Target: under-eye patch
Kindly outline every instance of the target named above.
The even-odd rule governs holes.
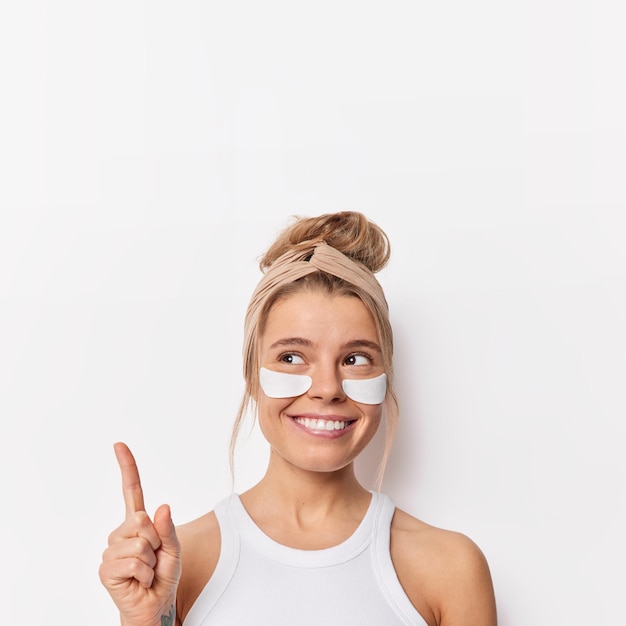
[[[365,379],[344,379],[342,382],[342,387],[347,396],[357,402],[364,404],[376,405],[383,402],[386,394],[386,375],[384,373],[377,377]]]
[[[312,378],[307,375],[292,374],[270,370],[262,367],[259,373],[259,381],[262,389],[266,396],[273,398],[283,398],[296,397],[308,391],[312,384]],[[382,403],[386,394],[386,376],[384,373],[377,377],[368,379],[343,379],[342,387],[347,396],[356,402],[374,405]]]
[[[272,398],[281,398],[296,397],[306,392],[312,386],[312,380],[310,376],[285,373],[271,370],[261,367],[259,375],[259,381],[265,395]]]

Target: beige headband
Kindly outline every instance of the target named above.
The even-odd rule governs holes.
[[[382,310],[388,310],[388,305],[381,286],[373,273],[364,266],[354,261],[339,251],[324,242],[318,242],[307,248],[303,248],[285,253],[274,262],[259,282],[250,300],[245,322],[245,336],[250,337],[249,333],[256,325],[264,303],[281,286],[291,283],[307,275],[318,271],[322,271],[344,280],[362,290],[369,295]]]

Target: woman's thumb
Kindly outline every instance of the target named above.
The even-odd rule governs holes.
[[[180,557],[180,545],[172,519],[169,505],[163,503],[156,511],[154,515],[154,526],[158,534],[161,541],[161,548],[166,552],[173,556]]]

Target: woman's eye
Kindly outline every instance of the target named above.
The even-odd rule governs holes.
[[[299,355],[291,353],[287,353],[280,357],[280,361],[286,363],[291,364],[295,364],[299,365],[304,363],[304,360]]]
[[[345,364],[350,365],[358,366],[367,365],[371,364],[371,360],[368,356],[360,354],[353,354],[346,358]]]

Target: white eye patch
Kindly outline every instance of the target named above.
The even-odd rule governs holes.
[[[296,397],[306,392],[312,386],[312,377],[305,375],[299,375],[273,371],[262,367],[259,374],[259,382],[266,396],[273,398],[281,398]]]
[[[261,387],[266,396],[273,398],[283,398],[296,397],[306,392],[312,386],[312,377],[305,375],[300,375],[274,371],[261,367],[259,379]],[[382,403],[386,394],[386,373],[377,377],[368,379],[343,379],[342,387],[347,396],[356,402],[374,405]]]
[[[364,404],[374,405],[381,404],[384,400],[386,393],[386,375],[384,373],[377,377],[366,379],[343,379],[342,386],[344,391],[348,397],[357,402]]]

